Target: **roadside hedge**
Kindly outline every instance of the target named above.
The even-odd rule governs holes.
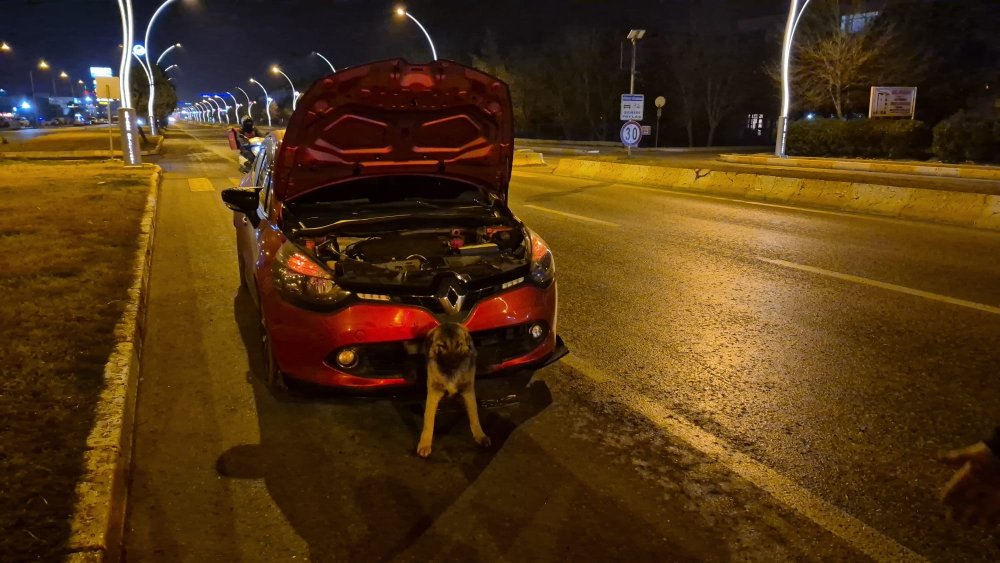
[[[801,120],[791,123],[788,130],[787,151],[789,155],[804,156],[858,157],[869,158],[920,158],[925,156],[931,141],[930,133],[924,122],[912,120],[867,120],[816,119],[812,120]]]
[[[1000,162],[1000,120],[993,120],[972,116],[960,111],[934,126],[932,150],[935,156],[942,161],[955,163],[968,161],[979,162]]]

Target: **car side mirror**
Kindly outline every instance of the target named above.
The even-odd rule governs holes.
[[[259,221],[258,211],[259,203],[259,188],[247,187],[235,187],[222,190],[221,197],[227,207],[236,212],[244,213],[255,227]]]

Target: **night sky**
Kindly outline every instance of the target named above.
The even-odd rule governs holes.
[[[309,54],[315,50],[327,56],[337,68],[400,55],[416,63],[430,58],[426,41],[414,23],[392,16],[394,2],[379,0],[177,0],[158,19],[150,41],[155,57],[172,43],[181,42],[185,48],[171,52],[163,65],[180,64],[180,70],[172,71],[181,101],[196,99],[201,92],[217,92],[244,86],[251,75],[275,90],[287,83],[268,72],[270,65],[278,62],[302,90],[327,67],[319,58]],[[691,2],[680,0],[585,1],[581,0],[509,0],[486,2],[470,0],[411,0],[405,5],[430,31],[440,57],[467,60],[470,53],[477,50],[487,29],[494,33],[501,47],[514,44],[530,46],[570,25],[622,30],[623,37],[630,27],[666,29],[678,11]],[[120,21],[116,0],[2,0],[0,39],[13,46],[13,53],[0,53],[0,86],[15,97],[29,92],[28,73],[43,56],[52,66],[52,72],[66,71],[74,80],[89,80],[89,66],[118,67],[118,46],[121,42]],[[136,16],[136,41],[141,42],[148,19],[163,0],[132,0]],[[51,91],[51,75],[35,73],[38,92]],[[66,88],[64,80],[56,88]]]

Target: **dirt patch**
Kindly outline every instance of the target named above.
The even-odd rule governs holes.
[[[102,386],[103,367],[114,344],[113,330],[126,304],[141,217],[145,207],[152,167],[129,171],[118,165],[74,162],[57,165],[49,163],[0,164],[0,269],[0,421],[0,530],[0,561],[59,560],[69,533],[69,521],[74,505],[74,486],[82,470],[82,456],[93,419],[94,404]]]

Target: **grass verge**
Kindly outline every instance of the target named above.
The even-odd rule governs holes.
[[[114,345],[113,330],[125,307],[139,229],[153,167],[127,171],[118,163],[0,163],[0,278],[0,422],[0,531],[0,561],[42,560],[61,560],[75,499],[73,490],[82,470],[81,459],[93,420],[94,405],[102,386],[103,367]]]
[[[31,138],[6,144],[0,144],[0,152],[53,151],[71,151],[108,150],[109,146],[109,136],[107,131],[69,130],[42,134]],[[140,142],[140,150],[150,150],[155,148],[158,137],[147,135],[147,142]],[[117,127],[111,136],[116,151],[121,149],[121,137]]]

